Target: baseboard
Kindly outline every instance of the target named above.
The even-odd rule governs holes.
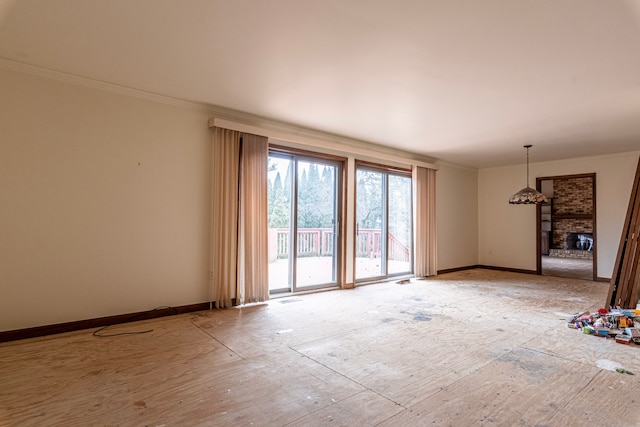
[[[437,275],[450,273],[467,270],[478,268],[481,266],[477,265],[470,265],[472,266],[467,266],[454,268],[439,270],[437,271]]]
[[[485,269],[502,271],[537,275],[537,271],[533,270],[518,269],[502,267],[485,265],[471,265],[473,266],[468,266],[450,269],[438,270],[437,274],[443,274],[473,269],[480,268]],[[611,278],[601,277],[597,277],[595,281],[600,282],[606,283],[610,283]]]
[[[85,329],[96,328],[133,321],[144,320],[173,315],[198,311],[209,310],[212,306],[210,302],[199,303],[174,307],[164,307],[146,311],[97,318],[29,328],[14,330],[0,332],[0,342],[4,342],[37,337]]]
[[[495,266],[483,265],[479,265],[475,267],[485,269],[501,271],[519,273],[526,274],[530,274],[537,275],[537,271],[536,270],[532,270],[520,269],[503,267]]]
[[[527,274],[537,274],[536,270],[531,270],[519,269],[503,267],[484,265],[470,265],[472,266],[467,266],[455,268],[450,269],[438,270],[437,274],[443,274],[479,268],[483,269],[496,270],[500,271],[520,273]]]

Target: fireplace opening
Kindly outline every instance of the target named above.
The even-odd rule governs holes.
[[[570,250],[575,250],[592,251],[593,247],[593,237],[592,233],[576,232],[568,232],[565,242],[565,249]]]

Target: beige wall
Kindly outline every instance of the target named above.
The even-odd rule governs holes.
[[[536,269],[536,210],[534,206],[520,205],[509,205],[507,201],[510,195],[524,186],[526,175],[525,164],[520,166],[485,169],[479,171],[479,198],[478,209],[479,231],[479,263],[485,265],[532,270]],[[619,242],[640,152],[630,152],[621,154],[541,163],[531,163],[530,168],[530,185],[535,186],[535,177],[544,177],[590,173],[596,173],[596,197],[598,277],[610,278],[613,270]]]
[[[472,266],[478,264],[478,171],[474,169],[461,167],[439,162],[436,180],[436,205],[438,270]]]
[[[210,139],[207,124],[208,114],[0,69],[0,293],[0,330],[9,330],[146,310],[165,305],[175,306],[207,301],[208,235]]]

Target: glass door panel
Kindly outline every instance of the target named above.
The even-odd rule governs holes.
[[[297,171],[297,238],[296,287],[300,288],[336,282],[336,253],[335,249],[337,215],[336,182],[337,167],[316,161],[299,160]]]
[[[268,172],[268,214],[269,234],[268,238],[269,246],[269,290],[290,290],[292,258],[291,248],[293,244],[291,231],[292,201],[293,188],[292,175],[294,162],[290,157],[270,156]]]
[[[295,291],[302,288],[320,287],[337,284],[338,258],[338,196],[340,163],[328,161],[304,158],[295,155],[273,154],[269,158],[269,288],[271,292]]]
[[[356,171],[356,258],[355,263],[356,281],[378,279],[396,275],[412,273],[412,183],[410,175],[397,172],[359,166]]]
[[[365,169],[357,169],[356,174],[356,260],[355,264],[356,280],[367,278],[380,277],[386,275],[385,249],[382,237],[382,231],[386,226],[384,222],[385,214],[385,177],[383,173]]]
[[[411,178],[406,176],[388,175],[388,181],[389,185],[388,194],[388,248],[387,252],[388,256],[388,275],[407,273],[411,273],[412,269],[412,256],[411,252],[412,244],[412,195]]]

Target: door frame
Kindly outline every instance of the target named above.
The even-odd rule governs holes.
[[[598,248],[597,241],[597,221],[596,214],[597,210],[596,197],[596,173],[586,173],[582,174],[565,175],[542,177],[536,177],[536,189],[541,192],[542,181],[578,178],[591,178],[592,186],[592,212],[591,219],[593,226],[592,234],[593,236],[593,248],[592,271],[592,281],[598,281],[597,268],[597,252]],[[541,245],[542,238],[541,231],[541,205],[536,205],[536,275],[542,275],[542,263]]]

